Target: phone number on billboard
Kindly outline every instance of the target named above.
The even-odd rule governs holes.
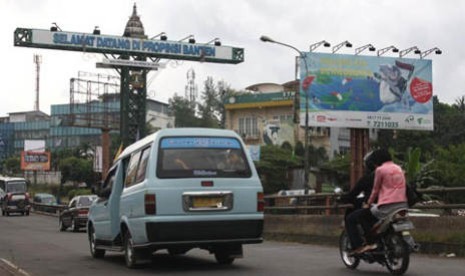
[[[398,122],[380,121],[373,121],[373,128],[399,128],[399,124]]]

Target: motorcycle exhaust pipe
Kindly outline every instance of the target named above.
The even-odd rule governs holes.
[[[404,235],[403,237],[405,242],[407,243],[412,252],[419,252],[420,248],[420,244],[416,243],[413,238],[412,236],[408,235]]]

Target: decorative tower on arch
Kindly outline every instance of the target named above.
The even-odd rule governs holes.
[[[138,140],[146,135],[146,128],[145,123],[147,90],[146,83],[148,70],[144,69],[127,67],[121,67],[121,123],[120,128],[123,146],[126,146]],[[133,7],[133,12],[126,25],[123,35],[125,37],[147,39],[143,25],[137,12],[136,3]],[[122,59],[142,61],[146,61],[146,57],[144,55],[132,56],[127,54],[120,57]]]

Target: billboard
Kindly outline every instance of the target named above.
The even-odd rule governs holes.
[[[21,169],[23,170],[40,171],[46,171],[50,170],[50,152],[46,151],[42,152],[28,151],[22,151],[21,154]]]
[[[306,53],[307,73],[305,67],[305,63],[301,62],[301,107],[301,124],[305,124],[306,99],[308,95],[309,126],[361,128],[392,129],[433,130],[433,117],[432,64],[431,60],[370,56],[315,53]]]

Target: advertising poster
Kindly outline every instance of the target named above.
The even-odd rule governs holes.
[[[303,62],[301,62],[301,124],[305,124],[306,98],[308,96],[309,126],[361,128],[389,129],[433,130],[433,109],[432,60],[373,56],[349,55],[321,53],[306,53],[307,73]]]
[[[46,151],[42,152],[28,151],[22,151],[21,154],[21,169],[23,170],[34,171],[46,171],[50,170],[50,152]]]

